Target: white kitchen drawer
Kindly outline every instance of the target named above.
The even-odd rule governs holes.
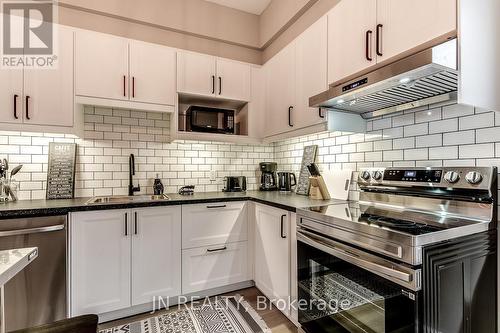
[[[247,253],[247,242],[240,242],[236,243],[222,244],[213,246],[182,250],[182,293],[186,294],[219,287],[249,280]]]
[[[184,249],[214,245],[247,240],[248,233],[247,230],[247,215],[246,202],[223,202],[217,203],[186,205],[182,205],[182,248]]]

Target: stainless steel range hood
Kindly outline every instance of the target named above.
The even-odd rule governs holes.
[[[391,113],[448,100],[455,99],[458,86],[457,53],[457,41],[452,40],[385,66],[347,82],[336,86],[332,86],[326,91],[310,98],[309,103],[311,107],[321,107],[346,112],[360,114],[363,118],[368,119],[385,114]]]

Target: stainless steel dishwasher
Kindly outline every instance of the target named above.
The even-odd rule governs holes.
[[[49,216],[47,217],[24,218],[0,220],[0,250],[30,247],[38,247],[39,256],[35,261],[11,280],[5,286],[5,323],[7,332],[47,323],[66,318],[67,314],[66,267],[67,216]]]

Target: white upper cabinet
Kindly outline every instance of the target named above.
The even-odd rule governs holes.
[[[177,57],[177,88],[178,92],[204,96],[214,96],[216,89],[216,57],[189,52],[178,52]]]
[[[129,89],[128,80],[129,76],[128,63],[128,40],[114,36],[88,31],[76,31],[75,60],[76,94],[82,96],[125,100],[129,100]]]
[[[76,31],[76,47],[75,66],[77,102],[87,104],[165,112],[173,112],[176,98],[175,77],[176,60],[175,50],[164,46],[151,44],[99,33],[86,31]]]
[[[0,72],[0,122],[5,123],[23,123],[23,112],[22,108],[24,104],[23,101],[23,69],[1,69]]]
[[[50,131],[60,131],[68,134],[75,125],[74,112],[73,65],[73,31],[67,27],[57,26],[56,31],[55,53],[57,57],[52,67],[42,68],[33,68],[26,66],[14,69],[0,69],[0,123],[5,125],[0,129],[13,130],[11,125],[16,124],[20,125],[15,129],[24,130]]]
[[[325,16],[310,27],[302,34],[297,38],[295,49],[296,95],[296,100],[294,114],[297,127],[304,127],[320,123],[325,121],[326,112],[319,113],[318,108],[309,108],[309,98],[324,91],[328,88],[327,77],[327,17]]]
[[[328,13],[328,83],[332,83],[340,81],[369,67],[398,56],[428,43],[430,47],[437,43],[445,41],[447,37],[454,37],[457,26],[457,15],[456,0],[424,0],[420,1],[404,0],[342,0]]]
[[[232,100],[243,101],[249,101],[251,93],[251,69],[250,65],[236,61],[190,52],[179,52],[177,55],[177,91],[181,93],[210,97],[214,97]]]
[[[28,124],[71,127],[74,123],[74,100],[73,77],[73,32],[66,28],[60,27],[58,30],[58,53],[56,67],[53,69],[33,69],[25,68],[24,73],[24,91],[23,110],[24,122]]]
[[[320,114],[318,109],[309,107],[309,98],[328,89],[327,78],[327,20],[326,15],[311,26],[295,40],[288,45],[264,65],[266,80],[265,137],[286,135],[293,136],[294,131],[325,122],[324,111]]]
[[[233,100],[248,101],[250,100],[251,70],[250,65],[239,62],[221,58],[217,58],[217,89],[216,94],[220,97]]]
[[[500,111],[500,96],[499,92],[500,82],[500,39],[498,33],[498,22],[500,22],[500,0],[460,0],[460,22],[459,26],[460,46],[460,81],[458,102],[471,105],[489,110]]]
[[[454,35],[457,25],[457,0],[377,0],[377,27],[379,36],[378,57],[379,62],[390,58],[444,35]]]
[[[151,303],[154,296],[173,297],[181,294],[181,206],[171,206],[169,207],[162,207],[138,209],[133,211],[134,217],[132,230],[132,305]]]
[[[145,103],[151,103],[169,105],[175,105],[176,89],[176,52],[172,49],[157,45],[135,41],[130,41],[130,96],[131,100]]]
[[[270,136],[289,131],[294,130],[294,122],[293,109],[295,105],[295,51],[294,44],[290,44],[265,64],[266,78],[266,122],[265,126],[266,130],[266,136]]]
[[[333,83],[370,66],[376,64],[376,56],[374,47],[377,21],[377,0],[342,0],[328,13],[328,83]]]

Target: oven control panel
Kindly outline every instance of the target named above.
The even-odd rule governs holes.
[[[442,178],[442,170],[408,170],[390,169],[386,169],[383,176],[383,180],[391,181],[406,182],[417,182],[436,183],[440,183]]]
[[[388,168],[369,168],[360,170],[358,179],[358,183],[361,187],[366,186],[401,186],[405,187],[412,186],[471,189],[494,190],[494,186],[493,182],[496,181],[498,169],[487,167],[443,167],[439,168],[431,167],[416,167],[404,168],[390,167]]]

